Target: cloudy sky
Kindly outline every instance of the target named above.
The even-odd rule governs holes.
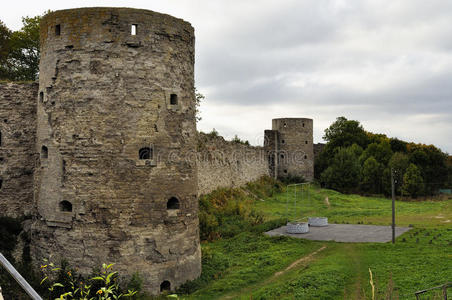
[[[21,25],[21,17],[41,14],[48,9],[53,10],[89,6],[116,6],[142,8],[170,14],[190,22],[194,26],[196,34],[196,86],[206,97],[201,108],[202,119],[197,128],[207,132],[214,128],[227,138],[231,138],[236,134],[254,144],[262,144],[263,129],[271,129],[271,119],[279,117],[306,117],[314,119],[314,139],[321,143],[324,130],[339,116],[360,121],[367,130],[410,141],[436,145],[446,152],[452,152],[452,0],[422,0],[387,1],[375,0],[232,0],[190,0],[66,1],[41,0],[28,2],[14,1],[2,6],[0,18],[9,28],[17,30]]]

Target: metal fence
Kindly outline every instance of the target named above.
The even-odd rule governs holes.
[[[435,290],[441,290],[442,296],[444,300],[447,300],[447,289],[451,287],[452,287],[452,282],[449,282],[442,285],[434,287],[428,289],[422,290],[415,292],[416,300],[420,300],[423,299],[422,296],[429,292],[431,292]],[[427,299],[432,299],[430,294],[429,294]]]

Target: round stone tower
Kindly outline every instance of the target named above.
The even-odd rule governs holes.
[[[300,176],[309,181],[313,180],[314,174],[313,128],[313,120],[306,118],[280,118],[272,120],[272,130],[265,130],[265,145],[268,155],[270,170],[273,175],[278,178],[292,176]]]
[[[139,272],[143,279],[145,289],[154,294],[164,290],[172,290],[183,283],[199,276],[201,271],[201,259],[198,224],[197,171],[194,157],[196,133],[194,89],[194,30],[190,24],[180,19],[146,10],[122,8],[83,8],[52,12],[44,17],[41,24],[41,56],[39,81],[37,146],[40,157],[35,179],[35,200],[38,216],[32,227],[32,252],[37,260],[52,255],[54,259],[65,258],[83,274],[102,263],[116,262],[116,269],[123,275]]]

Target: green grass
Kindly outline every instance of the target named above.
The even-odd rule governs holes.
[[[303,193],[303,198],[299,186],[295,194],[295,187],[290,187],[286,192],[280,193],[271,198],[266,198],[265,201],[255,201],[255,209],[265,214],[266,217],[270,219],[277,218],[304,219],[310,216],[321,216],[328,217],[330,223],[370,224],[385,225],[391,225],[392,208],[390,199],[374,197],[365,197],[357,195],[345,195],[335,191],[312,187]],[[452,202],[450,199],[443,201],[420,201],[412,202],[396,201],[396,224],[402,226],[406,226],[410,225],[426,227],[452,227]],[[325,203],[325,197],[328,197],[330,205],[329,208]]]
[[[452,281],[452,222],[452,203],[451,199],[440,201],[396,202],[396,224],[401,226],[413,225],[413,229],[399,237],[395,245],[388,243],[343,243],[312,241],[282,237],[271,238],[261,235],[263,231],[281,224],[280,219],[286,217],[286,200],[289,195],[289,203],[293,203],[295,193],[293,188],[289,188],[289,193],[283,192],[268,193],[273,196],[254,201],[253,208],[264,215],[267,220],[274,220],[273,224],[267,223],[251,228],[236,236],[203,244],[203,274],[200,279],[185,286],[186,295],[181,298],[195,299],[370,299],[369,268],[372,272],[376,286],[377,299],[385,299],[388,294],[398,295],[400,299],[413,299],[415,291]],[[309,201],[306,194],[302,202],[298,197],[297,215],[293,215],[293,204],[288,207],[292,209],[290,219],[302,219],[308,216],[327,216],[331,223],[374,224],[389,225],[391,221],[391,199],[340,194],[334,191],[310,187],[309,192]],[[285,269],[298,259],[305,257],[326,245],[324,250],[288,270]],[[430,292],[425,299],[432,299],[435,292]],[[325,197],[329,197],[330,207],[325,204]],[[281,275],[275,277],[275,273],[283,271]],[[452,287],[448,292],[452,297]]]

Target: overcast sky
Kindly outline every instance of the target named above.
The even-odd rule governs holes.
[[[452,1],[426,0],[385,1],[377,0],[231,0],[227,1],[213,0],[190,0],[64,1],[41,0],[37,1],[13,1],[1,6],[0,19],[10,28],[16,30],[21,27],[21,17],[41,14],[45,11],[90,6],[118,6],[148,9],[182,18],[194,25],[196,37],[196,86],[206,97],[201,106],[201,121],[197,128],[207,132],[214,128],[227,138],[231,138],[236,134],[254,144],[262,144],[263,129],[271,129],[271,119],[281,117],[305,117],[314,119],[314,140],[321,143],[324,130],[339,116],[360,121],[366,130],[410,141],[436,145],[446,152],[452,153]]]

